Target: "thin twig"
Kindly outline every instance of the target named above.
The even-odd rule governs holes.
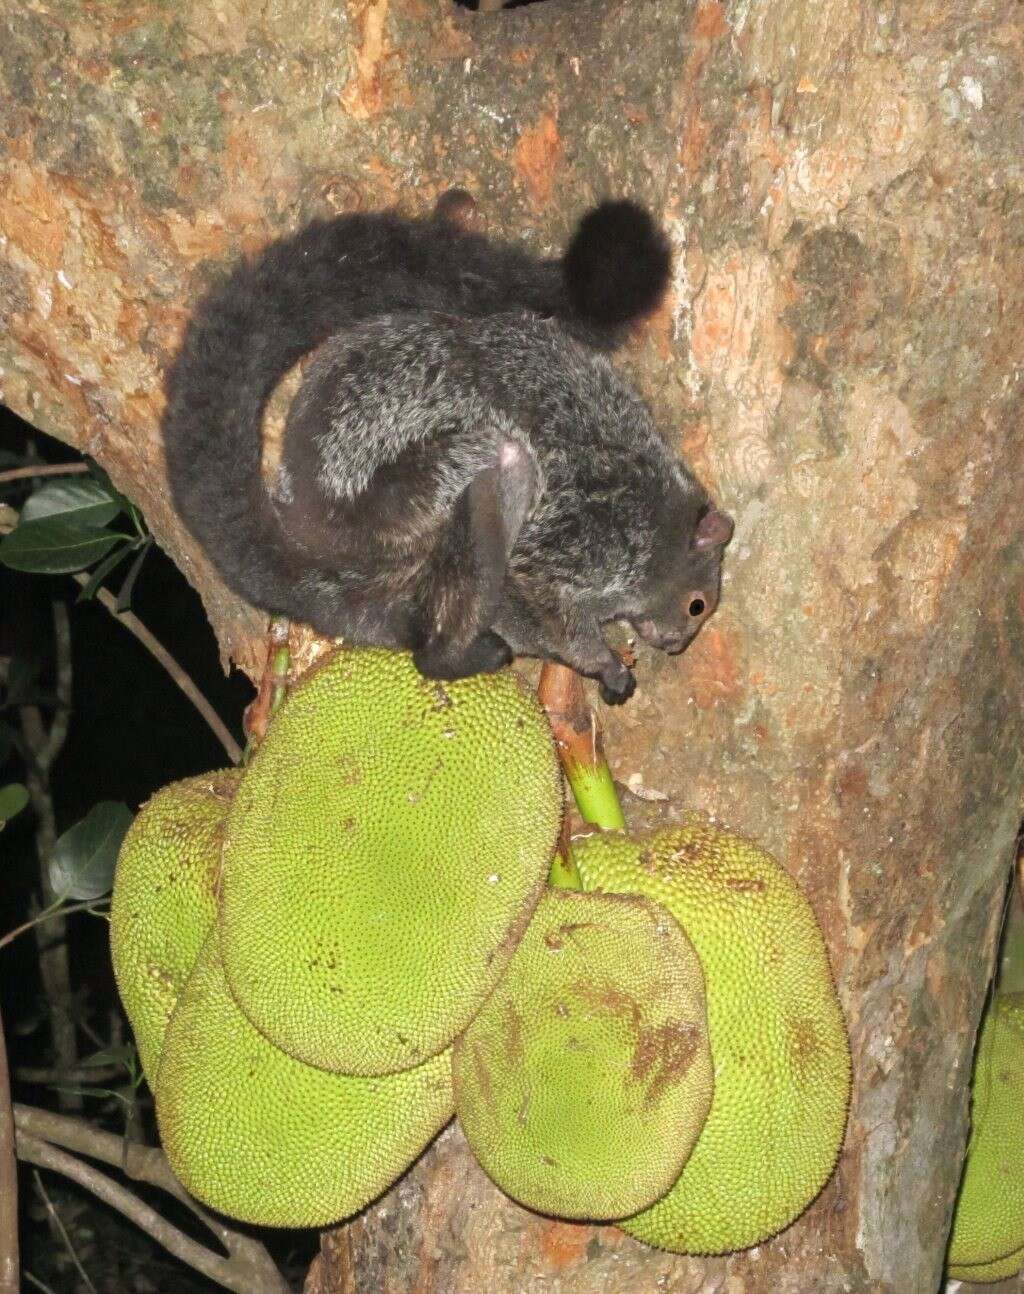
[[[230,1256],[225,1259],[184,1236],[152,1210],[147,1210],[171,1233],[182,1238],[211,1264],[201,1268],[187,1257],[183,1259],[226,1287],[248,1294],[287,1294],[287,1286],[264,1247],[256,1240],[234,1230],[210,1214],[189,1195],[173,1175],[163,1150],[130,1142],[117,1135],[94,1128],[85,1121],[17,1103],[13,1106],[20,1157],[30,1158],[22,1152],[23,1139],[41,1145],[52,1142],[120,1169],[130,1178],[160,1188],[188,1207],[213,1234]],[[102,1174],[95,1175],[120,1193],[124,1206],[113,1204],[178,1257],[184,1257],[145,1223],[135,1209],[147,1209],[140,1200]],[[68,1155],[69,1162],[89,1172],[97,1171]],[[91,1191],[93,1185],[83,1182]]]
[[[8,1064],[2,1021],[0,1019],[0,1294],[18,1294],[19,1249],[18,1244],[18,1199],[14,1120],[10,1090]]]
[[[0,485],[24,479],[86,473],[90,470],[90,465],[85,462],[70,462],[65,464],[43,465],[37,465],[5,470],[0,473]]]
[[[275,1285],[254,1284],[254,1275],[247,1264],[243,1271],[232,1259],[219,1256],[181,1231],[135,1195],[103,1173],[55,1146],[19,1132],[17,1142],[19,1158],[56,1172],[75,1182],[129,1219],[170,1253],[218,1284],[242,1294],[252,1294],[253,1289],[286,1291],[286,1287],[280,1277]]]
[[[71,716],[73,693],[72,645],[70,619],[67,606],[64,601],[54,598],[51,602],[55,650],[55,679],[56,703],[51,720],[49,734],[42,752],[44,767],[47,773],[65,744]]]
[[[55,661],[56,703],[50,728],[47,732],[39,707],[33,704],[19,705],[23,733],[32,753],[34,771],[40,780],[48,782],[47,774],[66,741],[70,717],[73,684],[70,621],[66,605],[60,599],[51,599],[51,611],[53,622]]]
[[[26,1269],[23,1273],[24,1279],[45,1294],[55,1294],[54,1290],[39,1279]]]
[[[97,1294],[96,1288],[80,1260],[65,1226],[57,1210],[47,1194],[38,1170],[33,1173],[34,1184],[44,1203],[45,1208],[52,1223],[58,1232],[82,1280],[93,1294]]]
[[[96,908],[100,900],[95,899],[81,901],[56,908],[48,908],[4,934],[0,939],[0,950],[5,947],[26,931],[54,919],[62,918],[76,911]]]
[[[233,764],[238,764],[242,757],[242,749],[232,736],[213,708],[182,668],[142,622],[130,611],[118,612],[115,598],[101,586],[95,592],[96,599],[143,644],[165,669],[203,717],[222,745]],[[0,533],[8,533],[17,524],[18,512],[0,503]],[[86,587],[90,577],[83,571],[72,576],[81,587]]]
[[[242,757],[242,749],[206,698],[184,670],[146,626],[130,611],[118,611],[115,597],[107,590],[101,587],[96,590],[95,596],[108,611],[130,632],[138,639],[162,666],[199,712],[222,745],[233,764],[238,764]],[[81,572],[72,576],[83,588],[88,582],[88,576]]]
[[[26,754],[26,783],[36,820],[35,837],[44,910],[52,909],[56,896],[49,878],[49,865],[57,840],[56,820],[50,775],[50,771],[66,740],[72,703],[72,659],[70,622],[67,607],[62,600],[54,598],[51,602],[54,638],[55,674],[57,702],[48,731],[40,708],[33,704],[20,705],[19,713]],[[71,996],[69,958],[63,914],[59,908],[53,913],[53,923],[44,940],[37,928],[40,973],[49,1014],[52,1044],[57,1063],[68,1070],[78,1063],[78,1050],[75,1023],[69,1011]],[[82,1099],[78,1093],[61,1092],[58,1099],[65,1109],[81,1109]]]
[[[84,1063],[67,1072],[58,1066],[46,1067],[16,1066],[13,1075],[18,1082],[36,1085],[52,1085],[73,1083],[94,1086],[104,1082],[109,1082],[124,1076],[125,1068],[123,1064],[116,1063],[100,1066],[90,1066]]]

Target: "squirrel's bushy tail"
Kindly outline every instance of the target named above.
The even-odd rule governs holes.
[[[316,222],[270,245],[254,260],[242,263],[206,295],[194,312],[167,377],[163,433],[174,506],[229,585],[264,610],[285,613],[295,604],[294,587],[309,565],[281,532],[261,477],[262,414],[276,385],[297,361],[345,326],[376,315],[408,309],[431,309],[469,317],[522,308],[562,319],[573,334],[595,348],[610,349],[620,340],[624,325],[655,308],[667,285],[670,263],[666,242],[646,212],[626,201],[598,206],[583,220],[561,261],[544,261],[440,219],[409,220],[390,213],[354,214]]]
[[[565,287],[571,310],[589,326],[600,329],[617,329],[651,313],[659,304],[666,289],[671,271],[671,255],[667,239],[646,211],[629,200],[603,202],[583,218],[567,248],[562,264]]]

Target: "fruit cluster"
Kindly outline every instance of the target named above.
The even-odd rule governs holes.
[[[169,785],[142,808],[121,850],[112,902],[111,933],[115,973],[154,1095],[161,1139],[177,1175],[200,1200],[238,1219],[271,1225],[318,1226],[348,1217],[389,1187],[455,1113],[480,1164],[502,1190],[536,1211],[569,1218],[616,1221],[643,1241],[680,1252],[717,1253],[757,1244],[796,1218],[830,1176],[843,1138],[850,1085],[849,1047],[822,940],[811,909],[788,874],[759,848],[693,814],[649,837],[591,836],[573,847],[583,890],[554,889],[547,882],[562,818],[562,783],[546,717],[512,672],[442,684],[422,679],[404,653],[351,649],[334,655],[303,678],[247,767]]]
[[[1024,993],[1001,993],[994,998],[984,1018],[976,1051],[971,1088],[971,1132],[954,1218],[947,1259],[949,1277],[971,1282],[994,1283],[1015,1275],[1024,1268],[1024,1034]]]

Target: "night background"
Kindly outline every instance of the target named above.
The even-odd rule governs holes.
[[[98,801],[124,801],[132,812],[166,783],[228,764],[224,750],[193,706],[143,646],[96,600],[82,601],[70,575],[22,574],[0,564],[0,667],[5,702],[13,661],[20,675],[28,669],[47,727],[52,719],[54,644],[52,599],[61,599],[69,608],[73,678],[69,733],[50,773],[58,836],[83,818]],[[189,1270],[117,1213],[63,1177],[19,1163],[23,1257],[26,1285],[60,1294],[82,1291],[206,1291],[220,1288]],[[254,693],[248,679],[236,671],[226,678],[200,600],[156,544],[150,547],[132,593],[132,610],[167,648],[241,741],[243,709]],[[53,1110],[61,1109],[52,1049],[33,931],[0,950],[0,994],[15,1101]],[[106,920],[84,912],[68,917],[73,1016],[82,1060],[130,1037],[112,978]],[[0,935],[29,919],[40,896],[35,814],[30,805],[10,820],[0,835]],[[124,1131],[126,1103],[132,1088],[125,1068],[104,1066],[95,1087],[77,1080],[72,1087],[85,1092],[79,1109],[64,1110],[119,1134]],[[32,462],[64,463],[76,459],[74,451],[42,435],[0,406],[0,472]],[[317,1248],[317,1233],[264,1232],[261,1237],[292,1282],[300,1280]],[[0,786],[26,780],[15,734],[20,732],[19,707],[8,703],[0,713]],[[127,1183],[166,1216],[205,1244],[215,1243],[191,1215],[162,1192]],[[155,1144],[150,1094],[143,1081],[133,1096],[145,1141]],[[0,483],[0,502],[18,510],[39,481]],[[35,1178],[36,1171],[61,1224],[49,1216]],[[127,570],[123,565],[105,583],[116,594]],[[91,1287],[76,1270],[68,1241],[91,1281]]]

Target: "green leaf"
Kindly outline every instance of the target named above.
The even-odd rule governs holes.
[[[104,801],[96,804],[85,817],[62,835],[56,843],[49,865],[49,879],[55,893],[64,898],[76,900],[92,900],[108,893],[112,885],[114,868],[122,840],[134,816],[124,803]]]
[[[79,1083],[65,1083],[51,1082],[46,1084],[47,1088],[53,1092],[85,1097],[90,1097],[106,1099],[110,1097],[117,1097],[117,1094],[104,1087],[85,1086]]]
[[[143,515],[136,505],[130,503],[128,509],[128,513],[132,523],[140,539],[152,540],[149,532]]]
[[[113,498],[103,484],[85,475],[50,481],[31,494],[21,511],[21,524],[52,517],[63,517],[76,522],[84,529],[98,529],[114,518],[122,509],[120,498]]]
[[[136,1049],[128,1043],[116,1046],[109,1046],[99,1050],[83,1058],[80,1063],[83,1068],[101,1068],[116,1064],[124,1065],[129,1070],[132,1066]]]
[[[76,601],[80,602],[92,599],[103,580],[113,570],[133,552],[133,544],[125,543],[106,556],[93,570],[87,583],[82,588]]]
[[[0,542],[0,561],[16,570],[39,573],[68,573],[80,570],[101,559],[116,545],[124,541],[124,536],[93,527],[82,527],[68,516],[55,515],[22,522]]]
[[[13,817],[26,807],[29,799],[27,789],[20,783],[11,783],[0,787],[0,825]]]
[[[134,508],[132,502],[114,486],[107,473],[97,462],[89,460],[89,470],[91,475],[110,500],[117,503],[120,511],[130,513]]]
[[[130,609],[132,596],[135,584],[152,542],[151,538],[143,542],[119,592],[116,603],[116,609],[120,614]]]

